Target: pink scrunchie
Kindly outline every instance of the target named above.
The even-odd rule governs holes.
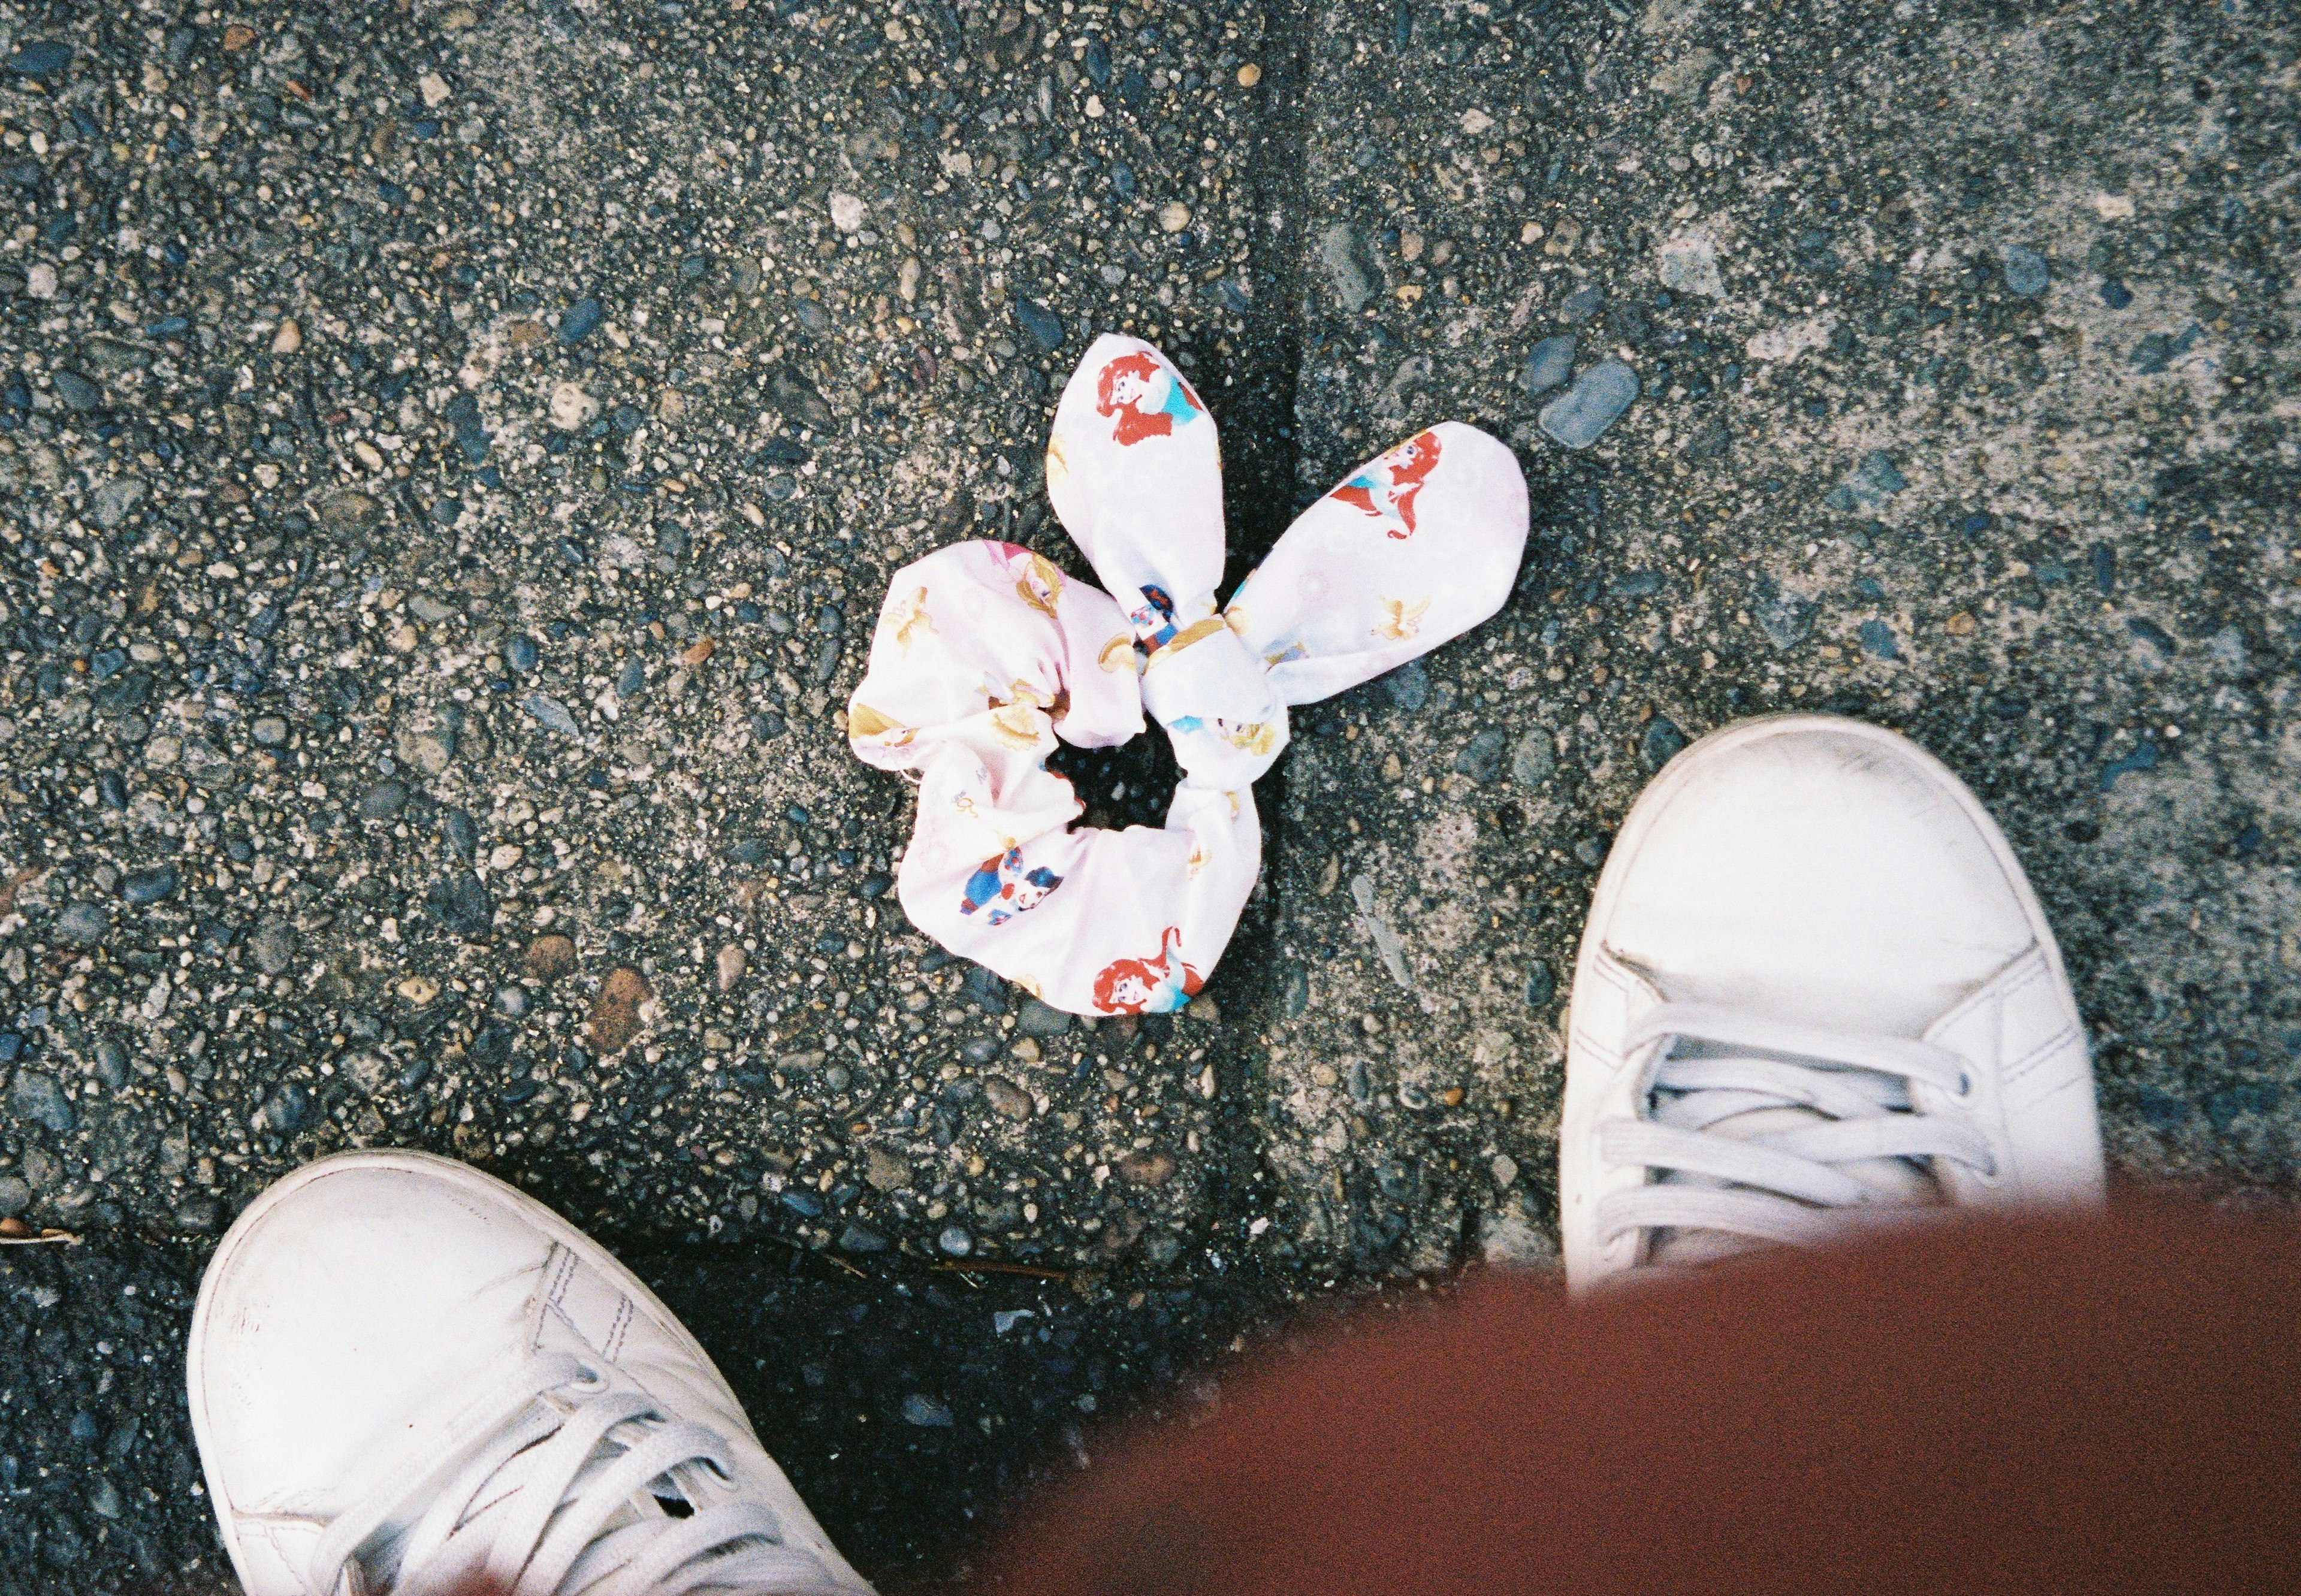
[[[1514,582],[1527,525],[1526,482],[1509,449],[1476,428],[1443,422],[1367,463],[1302,514],[1223,608],[1214,599],[1225,558],[1218,445],[1213,419],[1184,378],[1150,344],[1107,334],[1089,349],[1058,405],[1046,460],[1050,499],[1109,593],[1015,544],[970,541],[936,551],[895,573],[874,636],[869,669],[849,706],[849,744],[866,763],[917,776],[917,824],[898,874],[899,898],[912,921],[949,950],[983,964],[1055,1007],[1089,1015],[1178,1009],[1201,986],[1228,942],[1259,870],[1260,831],[1250,789],[1289,740],[1286,707],[1342,692],[1466,631],[1498,610]],[[1164,828],[1070,829],[1084,810],[1068,781],[1043,765],[1058,738],[1085,748],[1118,746],[1142,730],[1146,713],[1167,731],[1184,772]]]

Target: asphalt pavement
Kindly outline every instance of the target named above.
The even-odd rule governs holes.
[[[469,1159],[553,1203],[623,1251],[693,1322],[833,1535],[874,1578],[946,1575],[1046,1474],[1090,1465],[1115,1419],[1205,1412],[1226,1369],[1329,1301],[1407,1311],[1468,1266],[1553,1259],[1561,1010],[1587,892],[1639,786],[1686,741],[1745,714],[1828,709],[1904,730],[1970,782],[2001,820],[2058,930],[2091,1029],[2114,1169],[2241,1207],[2289,1201],[2301,1107],[2295,537],[2298,23],[2283,5],[1894,4],[818,4],[473,0],[370,6],[0,4],[0,1222],[79,1239],[0,1249],[0,1592],[223,1588],[180,1396],[185,1314],[213,1238],[274,1176],[333,1149],[406,1144]],[[1455,417],[1509,439],[1531,484],[1534,536],[1505,612],[1422,662],[1295,716],[1293,747],[1263,784],[1265,880],[1222,966],[1184,1013],[1085,1024],[947,957],[907,923],[890,890],[910,791],[848,753],[842,717],[891,570],[958,538],[1004,537],[1084,572],[1043,497],[1046,423],[1070,367],[1101,330],[1153,339],[1188,373],[1221,426],[1235,575],[1351,465],[1425,423]],[[1175,767],[1150,742],[1067,763],[1097,823],[1158,823]]]

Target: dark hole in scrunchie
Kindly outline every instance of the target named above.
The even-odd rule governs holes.
[[[1089,750],[1062,743],[1048,759],[1048,767],[1071,781],[1086,810],[1078,825],[1118,830],[1132,825],[1163,826],[1181,773],[1165,730],[1150,723],[1144,733],[1119,748]]]

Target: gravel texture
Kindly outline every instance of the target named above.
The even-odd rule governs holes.
[[[1471,1259],[1551,1257],[1561,1006],[1588,886],[1637,787],[1686,740],[1745,714],[1827,706],[1910,731],[1998,813],[2058,927],[2091,1025],[2117,1168],[2281,1201],[2301,1122],[2294,694],[2296,24],[2280,6],[1776,3],[869,6],[490,0],[377,6],[0,4],[0,1217],[88,1240],[0,1253],[0,1590],[214,1589],[216,1559],[175,1388],[185,1308],[210,1238],[273,1176],[330,1149],[415,1144],[513,1178],[622,1248],[694,1319],[833,1533],[874,1575],[948,1570],[1033,1469],[1069,1466],[1115,1406],[1203,1404],[1230,1349],[1336,1282],[1398,1300]],[[1344,470],[1412,425],[1456,415],[1510,439],[1533,484],[1535,531],[1517,597],[1486,629],[1297,720],[1295,748],[1265,784],[1267,879],[1209,989],[1182,1015],[1086,1026],[939,954],[888,895],[909,795],[848,755],[839,722],[890,570],[957,537],[1005,536],[1081,568],[1045,508],[1039,456],[1055,393],[1093,332],[1115,327],[1167,347],[1224,427],[1236,574]],[[1069,764],[1098,822],[1156,821],[1175,772],[1150,743]],[[1620,371],[1638,397],[1557,445],[1541,418]]]

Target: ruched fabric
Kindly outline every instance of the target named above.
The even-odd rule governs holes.
[[[1224,606],[1215,596],[1225,562],[1219,448],[1212,416],[1181,373],[1150,344],[1106,334],[1090,348],[1058,404],[1045,464],[1050,502],[1103,587],[1072,579],[1044,556],[1014,544],[975,540],[941,549],[896,572],[878,621],[867,672],[849,706],[849,742],[860,759],[918,781],[916,827],[898,873],[898,898],[912,922],[950,951],[983,965],[1055,1007],[1088,1015],[1170,1011],[1198,991],[1228,943],[1259,870],[1260,833],[1251,788],[1289,742],[1288,707],[1342,692],[1462,634],[1499,610],[1514,583],[1528,524],[1525,479],[1508,447],[1471,426],[1441,422],[1367,463],[1302,513]],[[1166,731],[1184,773],[1163,828],[1072,829],[1084,809],[1068,781],[1044,767],[1058,738],[1084,748],[1115,747],[1143,731],[1146,716]]]

